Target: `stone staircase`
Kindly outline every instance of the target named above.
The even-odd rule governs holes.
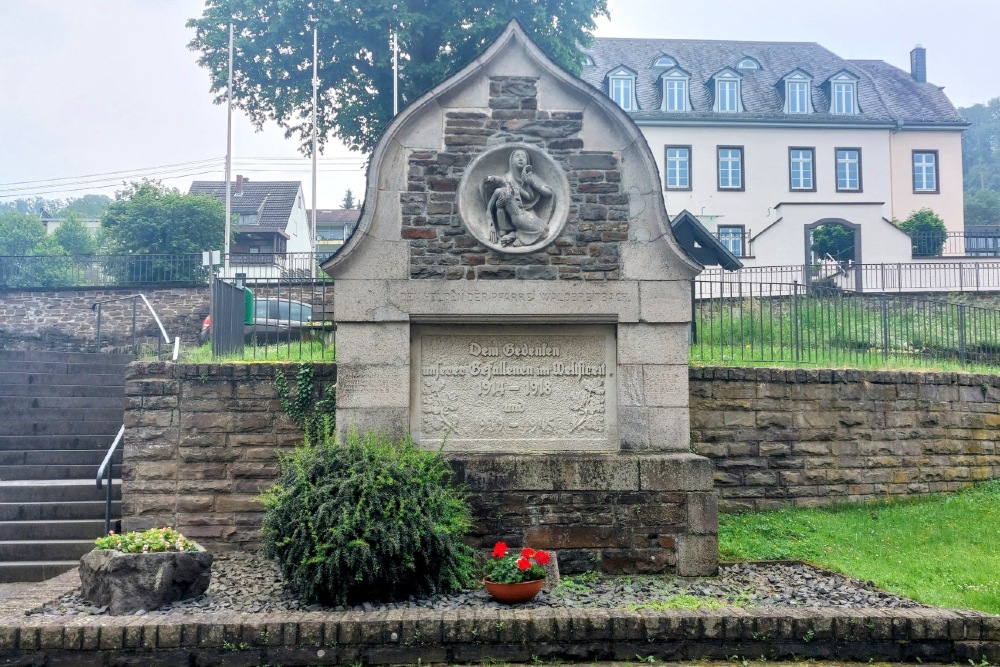
[[[105,491],[96,489],[95,478],[100,465],[123,422],[125,370],[132,357],[124,355],[0,350],[0,582],[40,581],[76,567],[81,555],[92,548],[94,539],[104,534]],[[120,447],[114,457],[112,521],[120,520],[120,469],[122,454]]]

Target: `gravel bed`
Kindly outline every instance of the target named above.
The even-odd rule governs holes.
[[[870,582],[863,582],[806,565],[737,563],[723,566],[718,577],[689,579],[653,576],[564,575],[555,591],[544,590],[532,602],[521,604],[518,608],[643,608],[662,609],[678,603],[690,608],[695,601],[677,596],[692,596],[715,608],[723,606],[760,607],[914,608],[926,606],[879,590]],[[416,599],[398,603],[329,607],[321,605],[303,605],[286,589],[277,564],[254,553],[232,553],[217,557],[213,564],[211,585],[205,595],[152,611],[139,611],[135,615],[176,616],[194,612],[234,611],[238,612],[309,611],[371,611],[387,609],[436,609],[441,610],[506,607],[495,602],[481,588],[450,595]],[[26,613],[30,615],[63,616],[107,614],[107,607],[98,607],[81,598],[77,590]]]

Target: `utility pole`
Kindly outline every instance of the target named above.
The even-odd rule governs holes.
[[[227,143],[225,173],[226,206],[225,217],[224,256],[224,273],[228,277],[230,258],[231,216],[231,176],[232,154],[232,100],[233,78],[233,23],[229,24],[229,50],[227,100]]]
[[[313,56],[312,98],[312,215],[310,241],[312,255],[311,268],[311,277],[316,278],[316,267],[318,259],[316,255],[317,249],[317,162],[318,143],[317,114],[318,98],[318,30],[314,25]]]
[[[392,33],[393,69],[393,118],[398,114],[398,30],[394,30]]]

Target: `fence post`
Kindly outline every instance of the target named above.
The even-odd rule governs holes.
[[[793,293],[792,297],[793,315],[792,325],[793,331],[793,336],[794,358],[797,365],[800,361],[800,330],[799,323],[798,284],[796,280],[793,284]]]
[[[883,357],[887,362],[889,354],[889,336],[888,305],[887,298],[883,295],[880,299],[881,307],[882,327],[882,337]]]
[[[959,284],[960,292],[964,291],[964,264],[959,262]]]
[[[902,293],[902,274],[901,263],[897,263],[897,284],[898,292]]]
[[[958,338],[959,358],[961,366],[965,367],[967,360],[966,337],[966,320],[965,305],[959,305],[958,308],[959,321],[958,332]]]
[[[138,358],[136,320],[137,300],[134,296],[132,299],[132,319],[131,328],[132,350],[132,354]]]

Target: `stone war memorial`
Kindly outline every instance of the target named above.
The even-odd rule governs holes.
[[[692,279],[702,268],[677,245],[670,231],[653,155],[637,127],[609,98],[557,66],[512,22],[495,42],[467,67],[408,106],[390,125],[372,156],[365,207],[355,235],[322,267],[336,282],[338,428],[409,433],[421,447],[441,448],[473,496],[479,547],[490,548],[495,540],[558,551],[562,569],[572,572],[600,567],[609,572],[663,572],[689,576],[714,574],[717,569],[717,502],[710,460],[689,452],[688,333]]]

